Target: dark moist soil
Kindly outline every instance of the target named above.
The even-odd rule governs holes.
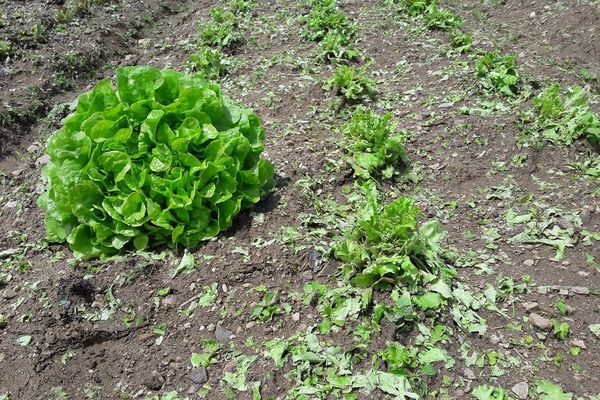
[[[17,45],[13,61],[1,69],[2,112],[11,115],[0,131],[5,154],[0,161],[0,254],[14,250],[24,255],[20,264],[4,263],[11,279],[0,284],[0,312],[8,318],[7,327],[0,330],[0,394],[10,392],[14,399],[49,399],[58,386],[76,400],[93,390],[101,399],[114,399],[124,392],[135,398],[171,390],[191,396],[205,380],[191,374],[190,354],[200,352],[203,339],[213,338],[258,357],[249,372],[247,382],[260,380],[263,399],[283,398],[293,383],[260,354],[263,341],[304,331],[320,322],[318,311],[293,294],[313,280],[335,285],[337,265],[310,247],[297,252],[282,239],[287,226],[306,232],[305,217],[316,212],[296,182],[309,176],[319,181],[313,192],[340,194],[348,175],[347,167],[332,167],[341,157],[337,128],[345,119],[328,114],[336,98],[322,90],[320,80],[330,75],[331,67],[313,70],[315,45],[301,38],[298,17],[306,11],[295,2],[258,2],[245,42],[234,51],[232,72],[221,83],[224,92],[259,113],[267,129],[266,156],[275,163],[278,175],[278,190],[257,208],[240,216],[231,231],[193,251],[197,258],[212,256],[191,274],[169,275],[183,253],[158,260],[136,255],[108,263],[94,261],[74,262],[65,245],[44,246],[43,213],[34,202],[43,189],[40,176],[44,140],[58,126],[40,119],[58,103],[69,102],[119,65],[147,64],[184,70],[186,57],[193,51],[197,25],[207,20],[212,2],[159,3],[149,2],[103,2],[66,25],[65,33],[52,26],[44,43]],[[478,104],[478,88],[471,72],[446,57],[447,39],[443,32],[415,31],[408,20],[396,19],[376,2],[343,2],[343,8],[359,27],[359,48],[374,58],[371,73],[379,79],[379,106],[391,109],[402,128],[414,132],[407,148],[419,184],[397,186],[401,194],[414,195],[427,215],[440,219],[448,233],[446,245],[494,270],[489,275],[476,268],[459,269],[460,279],[476,288],[499,287],[499,278],[510,277],[517,285],[524,274],[532,277],[529,292],[516,296],[516,303],[499,305],[509,318],[484,310],[489,332],[483,337],[462,333],[450,320],[444,321],[456,332],[446,348],[457,361],[455,368],[428,379],[431,388],[441,388],[443,374],[450,378],[450,398],[470,398],[469,389],[485,383],[509,388],[519,382],[550,379],[579,396],[599,393],[600,341],[591,335],[587,326],[600,322],[597,296],[541,289],[543,285],[600,288],[599,273],[585,263],[584,251],[600,259],[598,246],[583,247],[581,230],[600,231],[598,200],[589,194],[599,185],[568,168],[571,161],[583,157],[590,146],[580,143],[568,149],[547,146],[540,150],[517,147],[518,121],[515,113],[498,113],[483,117],[462,115],[457,108]],[[581,84],[577,68],[599,71],[598,40],[600,7],[585,3],[532,7],[509,1],[488,7],[478,2],[448,2],[482,46],[520,54],[519,63],[530,80]],[[530,196],[541,203],[580,213],[583,224],[576,231],[577,245],[567,249],[565,261],[553,262],[554,248],[510,244],[506,240],[522,229],[506,225],[505,214],[510,207],[526,212],[519,201]],[[57,5],[5,0],[1,9],[27,10],[0,29],[0,40],[10,39],[33,22],[54,16]],[[571,324],[571,337],[565,341],[544,337],[525,320],[524,302],[538,302],[538,313]],[[259,285],[278,291],[282,301],[292,305],[292,312],[265,323],[250,320],[251,310],[263,295],[253,289]],[[469,355],[495,350],[504,355],[501,371],[464,365],[459,347],[469,342]],[[56,74],[65,70],[63,54],[71,49],[81,53],[86,64],[69,77],[70,87],[56,89]],[[213,388],[207,399],[226,398],[220,378],[234,367],[229,359],[208,367],[208,382]],[[217,282],[218,300],[212,308],[197,308],[189,319],[181,313],[205,287]],[[372,345],[381,347],[400,336],[393,325],[386,324]],[[509,163],[516,154],[527,154],[527,165],[497,172],[491,162]],[[501,235],[494,250],[486,247],[482,231],[493,226]],[[565,319],[553,307],[560,297],[574,309]],[[576,358],[568,353],[574,339],[583,341],[586,347]],[[38,101],[42,105],[27,119],[14,116],[13,110],[30,110]],[[512,195],[503,199],[488,196],[497,187],[510,188]],[[511,345],[529,335],[545,347]],[[164,323],[168,328],[160,346],[153,330]],[[352,338],[344,331],[330,337],[338,343],[350,343]],[[449,108],[442,99],[456,94],[462,98]],[[29,346],[21,347],[17,339],[25,334],[33,337]],[[170,293],[161,299],[156,293],[167,286]],[[565,359],[558,367],[552,359],[559,353]],[[508,322],[521,326],[521,332],[506,328]],[[236,392],[236,398],[251,398],[251,393]],[[40,88],[42,95],[31,97],[31,88]],[[274,56],[284,60],[267,67]],[[377,392],[368,398],[384,398]],[[257,347],[247,346],[251,337]],[[550,189],[539,182],[553,183]]]
[[[44,118],[50,109],[70,96],[84,89],[88,84],[104,77],[106,70],[112,76],[112,67],[128,56],[132,47],[167,16],[185,9],[187,1],[125,1],[111,0],[89,1],[90,5],[73,10],[72,4],[86,2],[20,1],[4,0],[2,4],[0,15],[0,41],[11,44],[9,53],[0,59],[4,64],[0,70],[0,90],[2,94],[0,105],[0,154],[10,152],[21,143],[26,143],[31,135],[31,129],[39,119]]]

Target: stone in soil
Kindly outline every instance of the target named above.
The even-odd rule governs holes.
[[[527,313],[535,311],[539,309],[539,304],[536,302],[523,302],[522,305]]]
[[[5,289],[3,293],[2,294],[2,298],[6,300],[8,300],[12,299],[17,296],[17,294],[14,290],[10,289]]]
[[[218,322],[216,326],[215,332],[215,336],[217,340],[221,342],[226,343],[230,341],[233,334],[233,332],[227,329],[222,326],[222,323]]]
[[[148,376],[144,378],[143,384],[149,389],[155,391],[156,391],[160,390],[164,384],[164,379],[157,370],[153,370]]]
[[[194,383],[198,385],[202,385],[208,381],[208,375],[207,371],[205,367],[200,366],[193,369],[188,373],[187,378]]]
[[[464,374],[467,379],[471,380],[475,380],[476,378],[475,374],[474,373],[471,368],[467,368],[464,370]]]
[[[548,319],[538,314],[534,313],[532,313],[529,317],[529,322],[535,327],[543,331],[549,331],[551,330],[553,326],[552,322]]]
[[[161,305],[162,306],[166,308],[172,308],[175,306],[177,298],[173,295],[168,295],[162,300]]]
[[[46,165],[50,162],[50,158],[49,155],[43,154],[45,155],[40,156],[35,162],[36,167],[40,167]]]
[[[308,280],[312,280],[313,279],[313,275],[312,271],[308,270],[307,270],[302,273],[302,275],[303,277]]]
[[[521,400],[527,399],[528,395],[529,387],[527,382],[521,382],[514,385],[511,389],[511,391],[515,394],[518,399],[523,399]]]
[[[579,287],[575,286],[571,288],[570,291],[575,294],[585,295],[589,295],[590,293],[590,289],[587,287]]]
[[[535,263],[534,260],[530,259],[524,261],[524,265],[528,267],[532,267]]]

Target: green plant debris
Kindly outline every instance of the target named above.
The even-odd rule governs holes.
[[[244,392],[248,390],[246,381],[249,368],[256,359],[256,356],[248,356],[242,353],[235,356],[236,368],[234,372],[225,372],[222,379],[226,384],[228,388],[227,391],[227,397],[232,399],[235,395],[233,391]]]
[[[201,366],[206,368],[207,367],[218,362],[218,359],[217,355],[221,348],[221,344],[217,341],[213,339],[205,339],[202,345],[202,353],[193,353],[190,359],[191,364],[195,368]]]
[[[507,399],[505,390],[501,388],[497,387],[491,387],[486,385],[482,385],[475,388],[472,393],[474,397],[478,400],[503,400]]]
[[[180,397],[177,391],[171,391],[161,394],[152,396],[148,396],[144,397],[144,400],[189,400],[189,397]]]
[[[536,391],[540,396],[540,400],[572,400],[574,396],[570,393],[565,393],[560,386],[555,384],[548,381],[542,381],[537,384]]]
[[[237,214],[260,200],[272,186],[273,169],[271,163],[259,158],[263,148],[264,131],[258,117],[249,110],[238,107],[221,94],[218,87],[199,78],[168,70],[160,71],[152,67],[126,67],[118,70],[116,91],[109,80],[102,81],[91,91],[79,96],[77,110],[64,120],[64,125],[49,138],[47,150],[51,161],[44,171],[50,190],[40,197],[39,203],[46,211],[46,225],[49,240],[55,242],[67,241],[75,256],[82,258],[112,255],[126,249],[142,250],[160,244],[194,246],[228,228]]]
[[[593,179],[600,178],[600,156],[591,156],[580,162],[575,162],[571,163],[570,167],[578,171],[582,171],[588,178]]]
[[[278,292],[266,292],[261,300],[252,310],[251,315],[251,319],[255,319],[261,321],[268,321],[272,320],[274,316],[281,314],[285,312],[289,313],[291,311],[291,307],[288,303],[280,304],[278,302]]]
[[[9,41],[0,40],[0,60],[2,60],[10,56],[12,49],[12,45]]]
[[[32,341],[32,336],[30,335],[23,335],[18,338],[17,341],[20,346],[25,347],[29,345]]]
[[[216,300],[218,296],[217,287],[217,283],[214,283],[209,286],[204,287],[203,291],[198,301],[198,305],[201,307],[209,307],[215,304]]]
[[[191,273],[197,266],[196,260],[193,254],[189,253],[186,249],[181,259],[175,268],[173,268],[170,272],[171,277],[174,278],[181,273]]]
[[[570,327],[568,323],[566,322],[560,322],[562,323],[555,322],[553,326],[553,333],[556,338],[561,340],[565,340],[569,335],[570,331]]]
[[[566,248],[574,246],[576,241],[575,236],[576,227],[580,227],[582,223],[579,214],[568,212],[556,207],[546,207],[541,213],[537,210],[532,210],[531,218],[522,232],[507,240],[510,243],[533,244],[540,244],[552,246],[556,249],[556,260],[564,260]]]

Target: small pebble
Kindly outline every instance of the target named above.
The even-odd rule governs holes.
[[[50,156],[46,154],[45,154],[41,156],[35,161],[35,163],[36,167],[40,167],[46,165],[50,162]]]
[[[583,224],[587,224],[591,219],[591,213],[590,209],[586,207],[582,212],[581,215],[581,219]]]
[[[535,263],[535,261],[531,259],[529,259],[524,261],[524,265],[528,267],[532,267]]]
[[[156,391],[160,390],[164,384],[164,379],[157,370],[153,370],[148,376],[144,378],[143,383],[147,388],[151,390]]]
[[[467,379],[471,380],[475,380],[476,378],[475,374],[474,373],[471,368],[467,368],[464,370],[464,374]]]
[[[553,326],[552,322],[548,319],[538,314],[534,313],[532,313],[529,317],[529,322],[534,326],[539,329],[543,331],[549,331],[551,330]]]
[[[162,306],[166,308],[171,308],[175,306],[176,302],[176,296],[172,295],[168,295],[162,300],[161,305]]]
[[[303,277],[308,280],[312,280],[313,279],[313,275],[312,271],[308,270],[306,272],[305,270],[302,274]]]
[[[12,299],[17,296],[17,294],[14,290],[10,289],[5,289],[2,294],[2,298],[6,300],[8,300]]]
[[[208,374],[206,368],[202,367],[203,366],[198,366],[190,371],[187,375],[187,378],[194,383],[198,385],[202,385],[208,381]]]
[[[16,201],[7,201],[3,207],[3,210],[7,210],[13,208],[15,208],[18,204],[18,202]]]
[[[220,322],[216,325],[215,334],[215,338],[219,341],[225,343],[229,342],[233,336],[233,332],[223,327],[221,322]]]
[[[589,295],[590,293],[590,289],[587,287],[581,287],[575,286],[571,288],[570,291],[575,294],[585,295]]]
[[[492,334],[489,339],[491,344],[496,345],[500,342],[500,338],[495,334]]]
[[[548,293],[548,288],[545,286],[541,286],[537,288],[537,292],[540,294],[544,295]]]
[[[527,399],[529,390],[529,386],[527,382],[519,382],[511,388],[511,391],[515,394],[518,399],[523,399],[521,400]]]
[[[531,312],[535,311],[539,309],[539,304],[536,302],[523,302],[522,305],[526,311],[527,312]]]

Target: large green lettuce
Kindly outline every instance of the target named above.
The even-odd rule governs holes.
[[[259,159],[264,147],[264,130],[258,117],[248,109],[238,107],[220,93],[219,87],[199,77],[146,66],[118,68],[116,91],[110,80],[102,81],[92,90],[79,97],[76,111],[63,121],[63,127],[49,137],[47,149],[51,161],[43,172],[49,183],[49,191],[41,196],[39,203],[47,212],[45,221],[50,242],[67,242],[76,257],[83,258],[116,254],[123,249],[142,249],[160,244],[194,246],[230,227],[233,219],[240,211],[255,204],[273,187],[273,167],[269,161]]]

